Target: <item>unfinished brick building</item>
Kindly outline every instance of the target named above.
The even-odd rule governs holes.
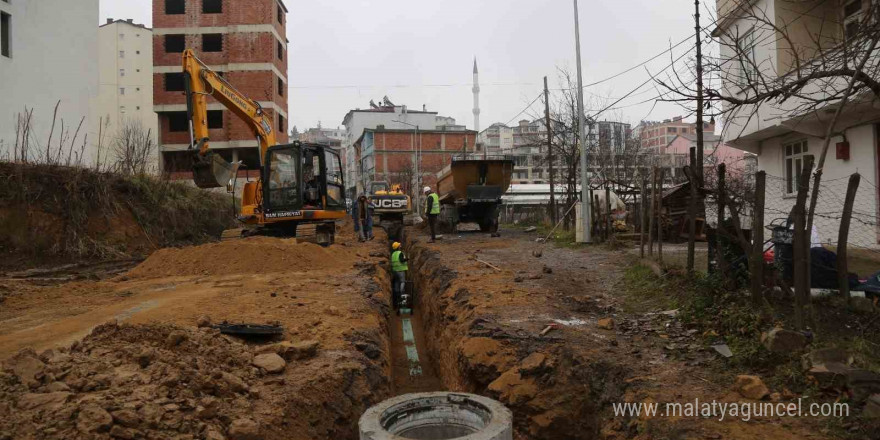
[[[190,179],[190,160],[186,152],[190,142],[189,126],[187,121],[181,60],[184,49],[193,48],[200,59],[248,97],[258,102],[274,121],[279,143],[288,142],[287,125],[288,121],[286,7],[282,0],[153,0],[153,58],[154,108],[159,120],[160,167],[173,179]],[[211,146],[229,161],[242,160],[247,170],[240,171],[240,177],[256,177],[260,161],[257,142],[253,132],[246,124],[216,101],[209,97],[208,118]]]
[[[365,129],[362,136],[354,143],[357,158],[361,166],[360,175],[363,181],[359,183],[361,188],[365,188],[368,182],[374,180],[384,180],[394,184],[400,184],[406,193],[414,193],[411,187],[417,169],[421,175],[421,184],[436,187],[437,173],[452,162],[452,156],[467,153],[474,153],[477,132],[472,130],[405,130],[380,128],[374,129]]]

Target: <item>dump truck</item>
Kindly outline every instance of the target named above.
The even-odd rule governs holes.
[[[452,157],[452,163],[439,172],[437,186],[441,205],[440,224],[455,231],[460,223],[477,223],[482,232],[497,233],[499,208],[502,196],[510,186],[514,163],[510,156],[490,156],[475,154],[465,154]]]

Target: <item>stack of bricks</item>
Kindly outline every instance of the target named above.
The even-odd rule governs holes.
[[[181,72],[183,50],[190,47],[209,68],[222,74],[225,79],[243,94],[259,103],[273,122],[279,143],[288,143],[288,109],[286,16],[287,10],[282,0],[153,0],[153,23],[154,27],[153,56],[154,109],[159,119],[159,142],[163,169],[174,178],[189,178],[189,159],[185,152],[190,142]],[[258,145],[253,131],[245,123],[215,100],[209,97],[209,135],[211,146],[228,160],[242,160],[253,174],[259,165]]]

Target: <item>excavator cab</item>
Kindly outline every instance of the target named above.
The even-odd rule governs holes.
[[[292,144],[272,146],[267,150],[262,179],[263,185],[263,212],[266,219],[307,216],[307,211],[344,211],[345,207],[343,179],[340,158],[337,152],[318,144],[304,144],[296,142]]]

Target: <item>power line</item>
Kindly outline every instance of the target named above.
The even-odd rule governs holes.
[[[541,93],[539,93],[537,97],[528,104],[525,108],[512,118],[504,124],[505,126],[509,124],[514,120],[531,108],[532,105],[539,99],[540,99],[543,94],[543,90]]]
[[[351,89],[374,88],[435,88],[458,87],[473,87],[472,83],[461,83],[459,84],[409,84],[387,85],[325,85],[303,86],[288,86],[287,89]],[[481,87],[487,86],[491,87],[496,86],[500,87],[511,86],[535,86],[535,83],[508,83],[502,82],[498,83],[480,84]]]

